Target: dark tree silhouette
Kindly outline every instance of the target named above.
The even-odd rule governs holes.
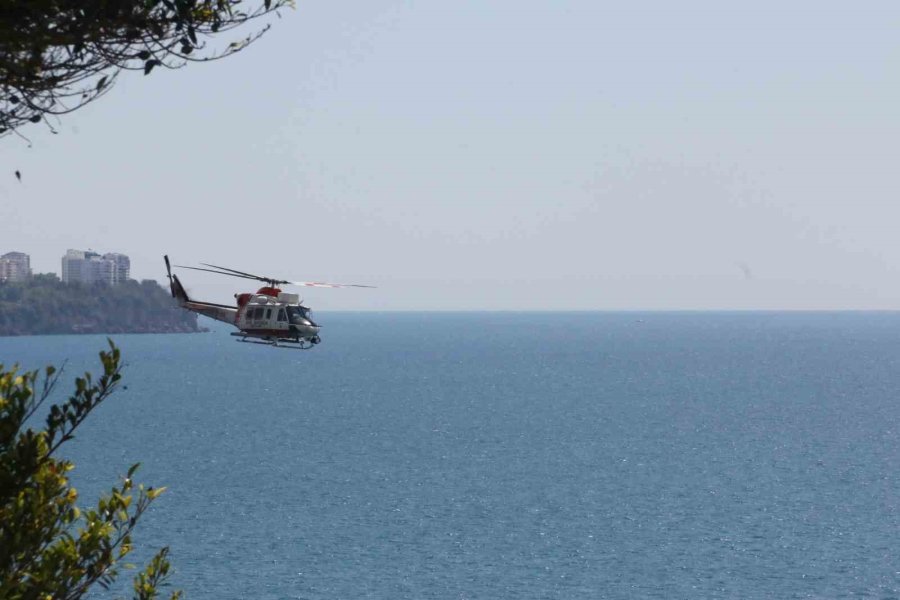
[[[227,33],[293,4],[290,0],[0,0],[0,136],[14,132],[24,124],[45,122],[52,130],[53,125],[46,117],[71,112],[100,97],[110,89],[122,71],[136,70],[148,75],[157,67],[179,68],[190,62],[216,60],[238,52],[260,37],[270,27],[266,22],[235,38]]]

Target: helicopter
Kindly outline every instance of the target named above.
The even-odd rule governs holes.
[[[164,258],[172,296],[182,308],[236,326],[240,331],[230,333],[241,342],[262,344],[276,347],[308,350],[321,342],[319,331],[321,326],[313,321],[310,308],[304,306],[298,294],[284,292],[276,286],[285,285],[331,288],[353,287],[362,288],[375,288],[367,285],[280,280],[201,262],[205,268],[175,265],[175,267],[215,273],[228,276],[259,281],[266,284],[255,293],[235,293],[236,306],[198,301],[190,298],[177,276],[173,274],[169,258],[166,254]]]

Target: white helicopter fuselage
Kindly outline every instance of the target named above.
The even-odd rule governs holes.
[[[320,328],[311,318],[311,311],[299,303],[299,296],[282,292],[275,296],[264,294],[252,294],[240,308],[234,324],[242,331],[250,335],[263,337],[267,336],[278,337],[297,337],[309,339],[316,337]]]

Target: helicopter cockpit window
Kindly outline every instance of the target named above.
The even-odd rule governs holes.
[[[288,315],[291,323],[304,324],[304,320],[309,320],[309,311],[306,307],[298,306],[291,306],[287,308]]]
[[[287,320],[285,309],[281,308],[283,309],[279,309],[277,316],[277,321],[282,322],[286,322]]]

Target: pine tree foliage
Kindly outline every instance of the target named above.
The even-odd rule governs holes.
[[[239,52],[260,37],[270,26],[266,23],[234,37],[230,33],[292,4],[293,0],[0,0],[0,135],[14,131],[24,124],[45,121],[52,129],[53,123],[48,117],[71,112],[105,94],[123,71],[134,70],[148,75],[157,67],[179,68],[189,63],[216,60]]]

